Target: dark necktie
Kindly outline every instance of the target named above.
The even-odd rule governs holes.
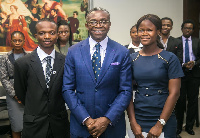
[[[185,46],[185,63],[189,62],[190,60],[189,54],[189,50],[188,39],[186,39]]]
[[[92,60],[92,65],[95,77],[96,82],[98,78],[100,73],[101,66],[101,62],[100,49],[100,44],[98,43],[95,45],[96,49],[96,50],[93,55]]]
[[[45,77],[47,88],[49,88],[50,81],[50,77],[52,73],[51,59],[51,56],[47,56],[45,59],[47,63],[46,66],[46,77]]]

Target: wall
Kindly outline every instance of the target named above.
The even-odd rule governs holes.
[[[130,38],[129,32],[132,25],[136,24],[136,23],[139,18],[144,15],[150,13],[158,15],[160,18],[165,17],[171,17],[174,23],[173,30],[171,31],[171,35],[175,37],[177,37],[181,35],[182,34],[181,30],[181,26],[183,19],[183,0],[91,0],[91,6],[96,7],[101,7],[106,9],[110,12],[111,16],[111,27],[108,36],[112,39],[124,45],[129,44],[131,39]]]

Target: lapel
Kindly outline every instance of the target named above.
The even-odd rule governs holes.
[[[197,41],[194,41],[196,40],[192,37],[191,36],[192,43],[192,47],[193,53],[195,56],[196,58],[197,56],[197,51],[198,53],[197,47],[198,43],[197,45]]]
[[[99,77],[97,81],[97,84],[99,84],[105,75],[105,74],[107,71],[114,58],[115,54],[117,49],[113,43],[113,41],[109,38],[108,37],[108,42],[107,46],[106,53],[103,63]]]
[[[10,54],[9,52],[8,58],[10,62],[14,65],[15,59],[14,58],[13,49]]]
[[[53,72],[52,72],[50,80],[50,84],[49,91],[50,91],[52,87],[54,82],[55,82],[57,75],[58,77],[59,72],[63,67],[64,69],[63,65],[64,67],[64,60],[63,62],[64,58],[62,58],[62,56],[56,52],[55,51],[55,56],[53,68]]]
[[[37,53],[37,49],[35,49],[31,54],[31,63],[30,64],[34,71],[34,72],[36,75],[41,85],[44,90],[47,88],[46,85],[46,83],[43,70],[42,65]]]
[[[81,46],[80,44],[80,49],[83,60],[88,71],[90,75],[94,82],[95,84],[96,82],[94,74],[92,67],[92,65],[90,51],[89,38],[88,38],[84,41],[83,42]]]
[[[166,51],[169,51],[171,47],[170,47],[172,44],[172,40],[171,35],[168,39],[167,47]]]

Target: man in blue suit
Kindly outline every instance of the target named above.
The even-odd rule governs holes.
[[[90,37],[69,48],[64,67],[63,86],[63,96],[71,112],[70,119],[70,128],[71,138],[86,138],[90,137],[109,138],[122,138],[126,136],[125,123],[125,117],[124,112],[130,102],[132,95],[132,90],[131,85],[132,81],[131,74],[131,61],[128,49],[107,37],[107,34],[111,25],[109,12],[101,8],[95,8],[88,12],[86,19],[86,27],[89,31]]]

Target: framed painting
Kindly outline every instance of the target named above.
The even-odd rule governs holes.
[[[50,18],[56,22],[56,24],[60,20],[64,20],[70,24],[73,35],[73,43],[80,42],[88,37],[88,32],[85,26],[85,18],[88,12],[90,0],[0,0],[0,53],[8,51],[12,48],[10,48],[11,33],[14,31],[21,31],[24,33],[26,42],[27,42],[27,48],[25,45],[25,50],[30,51],[37,46],[37,41],[34,36],[36,32],[35,25],[38,20],[42,18]]]

